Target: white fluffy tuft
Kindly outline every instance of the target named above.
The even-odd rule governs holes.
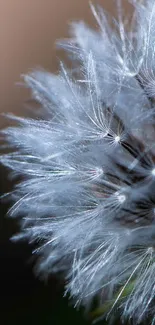
[[[45,119],[14,118],[18,123],[18,127],[9,127],[2,131],[11,148],[16,149],[10,153],[2,155],[0,159],[3,164],[11,169],[14,176],[22,175],[22,180],[15,188],[11,196],[15,203],[9,211],[11,216],[22,216],[21,233],[16,238],[26,237],[31,241],[39,242],[39,246],[35,251],[42,256],[38,264],[38,270],[46,273],[63,271],[66,279],[66,291],[76,300],[75,304],[89,304],[97,295],[101,305],[107,301],[112,301],[106,317],[110,316],[116,307],[120,308],[123,319],[134,319],[134,324],[138,324],[150,315],[154,325],[155,319],[155,309],[154,305],[155,291],[155,147],[155,0],[141,1],[132,0],[135,9],[132,30],[126,31],[123,22],[121,9],[119,5],[119,21],[111,28],[106,16],[101,8],[97,10],[92,6],[92,10],[99,26],[99,31],[92,30],[82,22],[72,24],[71,29],[72,37],[61,44],[68,52],[73,62],[73,71],[68,71],[61,62],[60,74],[56,76],[44,71],[35,71],[25,77],[25,82],[32,90],[33,98],[43,105]]]

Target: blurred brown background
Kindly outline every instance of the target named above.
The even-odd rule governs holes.
[[[68,36],[68,23],[73,20],[85,19],[90,24],[95,23],[91,13],[88,0],[0,0],[0,112],[15,112],[22,113],[22,107],[24,100],[28,98],[28,92],[15,84],[20,81],[20,75],[23,73],[27,73],[31,68],[42,67],[55,72],[58,67],[58,60],[59,52],[55,52],[55,40]],[[92,2],[103,5],[103,7],[114,14],[116,10],[114,0],[96,0]],[[124,7],[129,8],[127,0],[122,0]],[[6,123],[2,117],[0,119],[0,127],[5,123]]]

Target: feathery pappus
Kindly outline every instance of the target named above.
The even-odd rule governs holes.
[[[71,38],[63,41],[59,44],[67,51],[72,63],[72,69],[68,69],[62,62],[60,66],[60,74],[54,75],[43,70],[32,72],[24,77],[26,85],[32,89],[33,98],[41,104],[44,118],[26,118],[10,116],[19,125],[8,127],[1,132],[12,151],[1,156],[0,162],[9,168],[13,176],[23,176],[10,195],[14,203],[9,212],[10,216],[20,216],[21,231],[14,239],[26,238],[37,245],[35,252],[39,254],[38,271],[46,274],[62,271],[66,282],[66,293],[69,293],[75,306],[80,305],[90,306],[94,299],[98,298],[98,305],[109,320],[117,309],[123,320],[132,320],[134,324],[140,324],[149,317],[151,325],[155,324],[155,154],[155,0],[131,1],[134,8],[133,18],[130,22],[130,28],[126,28],[128,19],[124,20],[120,1],[117,0],[118,22],[114,18],[111,22],[102,8],[90,5],[99,27],[95,31],[82,22],[71,23]]]

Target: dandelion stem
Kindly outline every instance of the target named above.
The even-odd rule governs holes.
[[[121,290],[124,288],[122,287],[120,288],[114,296],[114,298],[105,302],[103,305],[98,308],[97,308],[92,312],[91,313],[91,319],[96,319],[94,318],[100,317],[105,314],[111,309],[115,302],[117,298],[121,291],[122,291],[122,292],[116,305],[117,306],[120,301],[121,300],[129,295],[132,291],[135,285],[136,279],[130,281],[124,290]]]

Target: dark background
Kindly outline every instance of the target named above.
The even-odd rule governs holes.
[[[30,246],[25,242],[15,243],[10,240],[10,238],[18,229],[17,222],[7,217],[6,214],[9,208],[9,204],[5,202],[1,202],[0,209],[0,289],[0,324],[5,325],[39,324],[46,325],[52,324],[56,325],[61,324],[91,324],[87,322],[86,317],[82,311],[76,311],[71,305],[68,299],[63,297],[63,283],[61,278],[50,277],[47,281],[37,278],[34,271],[35,260],[32,254],[32,249],[35,248]],[[7,181],[7,170],[0,166],[0,173],[1,195],[11,189],[13,184]]]

